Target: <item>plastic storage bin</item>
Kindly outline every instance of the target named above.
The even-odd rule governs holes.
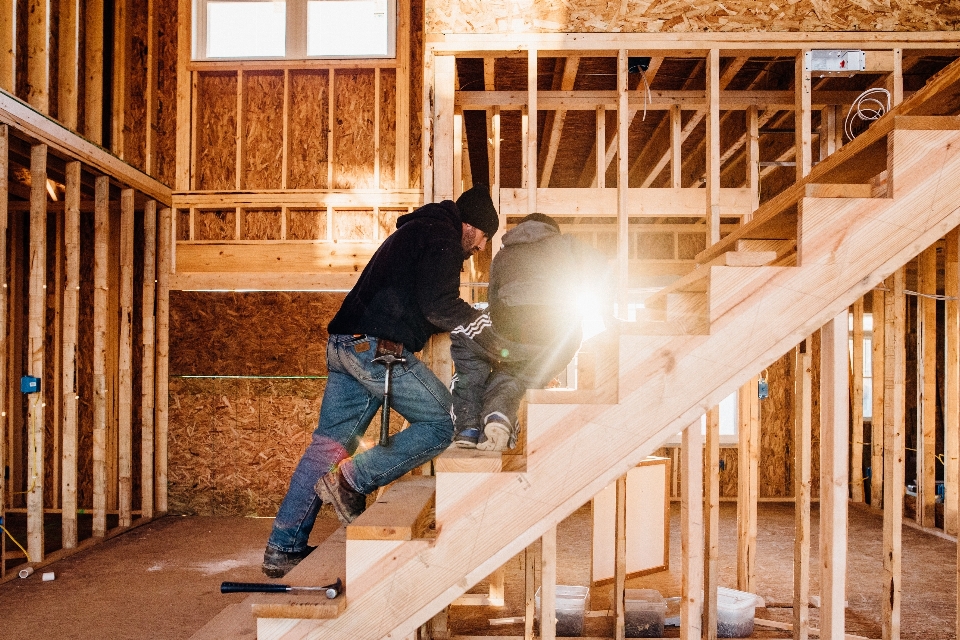
[[[625,636],[631,638],[663,638],[665,617],[667,608],[666,602],[658,591],[653,589],[626,589],[625,594]]]
[[[556,636],[578,637],[583,635],[585,612],[589,605],[589,588],[580,586],[556,585]],[[541,610],[540,589],[538,588],[535,597],[536,615],[538,619],[542,619]]]
[[[718,587],[717,610],[717,638],[741,638],[751,636],[754,630],[755,606],[762,606],[762,599],[755,594],[722,587]]]

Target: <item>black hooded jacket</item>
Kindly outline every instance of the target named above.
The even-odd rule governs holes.
[[[374,254],[328,327],[330,334],[366,334],[402,343],[408,349],[415,352],[421,350],[431,335],[468,324],[481,314],[459,297],[460,273],[464,259],[462,245],[462,226],[459,212],[454,202],[444,201],[437,204],[429,204],[398,218],[396,231],[387,238]]]

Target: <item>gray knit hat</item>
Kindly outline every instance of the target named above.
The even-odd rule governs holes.
[[[486,184],[476,184],[464,193],[455,201],[461,217],[461,221],[479,229],[489,237],[493,236],[499,228],[499,217],[491,199],[489,188]]]

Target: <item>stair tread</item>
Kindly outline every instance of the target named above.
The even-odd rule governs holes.
[[[352,523],[347,528],[346,536],[348,540],[410,540],[422,537],[429,526],[429,515],[434,504],[436,479],[431,476],[409,476],[401,479],[389,486],[382,496]]]
[[[451,446],[438,456],[434,461],[434,467],[437,473],[448,473],[481,472],[496,473],[501,471],[503,467],[502,452],[484,451],[473,449],[466,449],[455,446]]]

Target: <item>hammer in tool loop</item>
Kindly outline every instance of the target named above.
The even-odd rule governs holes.
[[[372,361],[384,365],[386,369],[385,374],[383,402],[382,406],[381,425],[379,445],[384,447],[389,446],[389,425],[390,407],[391,375],[393,367],[397,364],[405,364],[407,359],[402,356],[395,353],[387,352],[381,353],[380,343],[378,344],[377,355]]]

